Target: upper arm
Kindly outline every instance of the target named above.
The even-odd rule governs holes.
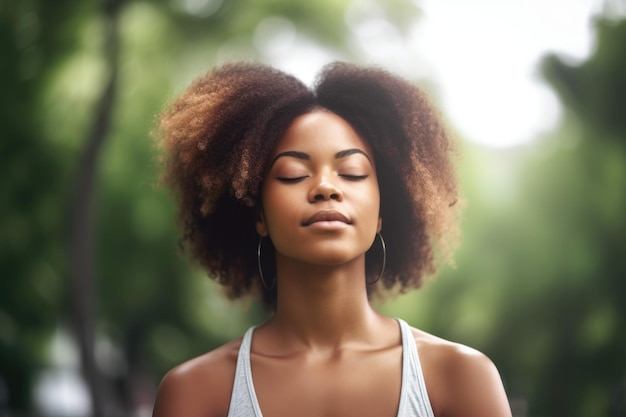
[[[511,417],[511,411],[499,372],[491,360],[482,353],[466,347],[457,347],[450,353],[446,373],[448,392],[444,416],[449,417]]]

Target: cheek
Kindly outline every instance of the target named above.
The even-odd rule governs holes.
[[[363,195],[368,201],[367,207],[371,212],[376,213],[377,218],[380,210],[380,193],[379,188],[377,183],[374,183],[365,193],[364,191]]]
[[[263,209],[266,226],[270,230],[275,227],[280,227],[280,223],[292,217],[291,209],[293,205],[293,200],[288,198],[284,193],[271,192],[274,190],[268,190],[265,194],[264,192],[262,199]]]

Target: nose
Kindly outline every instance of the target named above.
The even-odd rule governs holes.
[[[340,188],[326,177],[321,177],[314,187],[310,190],[309,197],[309,201],[312,202],[331,200],[343,201],[343,194]]]

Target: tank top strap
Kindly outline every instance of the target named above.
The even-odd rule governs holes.
[[[434,415],[427,392],[424,377],[419,358],[417,347],[410,327],[404,320],[397,318],[401,330],[403,351],[402,362],[402,376],[401,395],[398,414],[397,417],[434,417]]]
[[[252,338],[255,327],[254,325],[245,332],[239,349],[234,380],[229,408],[228,417],[262,417],[262,415],[255,392],[252,377],[250,357]]]

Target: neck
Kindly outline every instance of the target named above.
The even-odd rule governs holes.
[[[319,266],[303,265],[281,259],[277,260],[277,282],[278,288],[277,311],[272,321],[276,330],[293,337],[293,342],[309,348],[328,349],[336,349],[347,343],[372,337],[371,330],[380,317],[369,304],[365,282],[364,258],[359,258],[354,261],[340,266]]]

